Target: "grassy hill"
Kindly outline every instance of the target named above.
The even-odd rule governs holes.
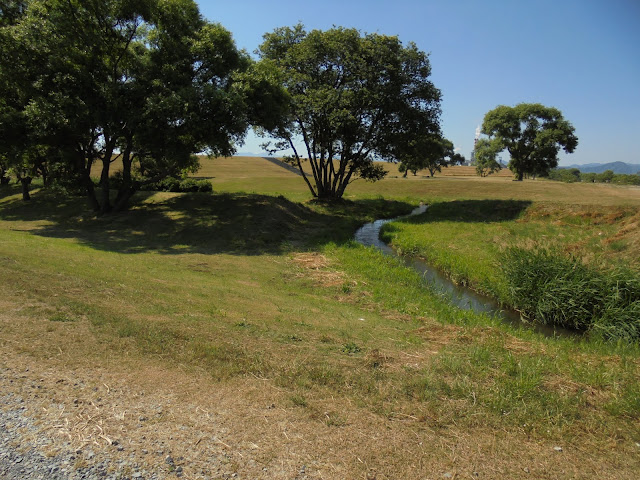
[[[150,471],[171,473],[164,456],[184,457],[184,478],[219,478],[236,473],[242,478],[439,478],[446,474],[456,478],[634,478],[640,468],[640,350],[637,345],[575,338],[549,338],[530,330],[456,308],[424,286],[419,273],[349,240],[360,223],[407,212],[419,202],[482,201],[520,201],[529,206],[502,224],[496,238],[481,236],[485,221],[465,223],[465,235],[454,242],[445,228],[435,240],[453,249],[482,241],[503,241],[512,229],[528,226],[524,239],[553,234],[585,255],[633,264],[637,259],[637,212],[640,205],[640,188],[533,181],[515,182],[505,177],[389,178],[375,184],[356,182],[347,190],[347,201],[334,207],[313,203],[300,177],[257,157],[206,159],[197,176],[212,180],[215,194],[140,193],[130,211],[100,218],[92,217],[81,198],[64,198],[38,190],[26,205],[13,187],[0,190],[0,341],[3,388],[20,390],[43,429],[51,433],[51,452],[69,442],[74,448],[117,451],[105,438],[118,440],[124,452]]]

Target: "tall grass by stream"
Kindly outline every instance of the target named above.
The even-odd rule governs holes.
[[[420,256],[449,274],[454,282],[469,285],[496,298],[504,304],[520,310],[524,318],[537,322],[573,329],[609,340],[640,340],[640,276],[637,263],[632,260],[638,244],[637,228],[638,210],[632,207],[607,207],[561,206],[520,201],[479,200],[436,203],[422,216],[387,225],[383,229],[383,238],[391,243],[403,254]]]
[[[640,340],[640,276],[627,269],[619,269],[603,271],[585,265],[573,257],[564,257],[544,249],[530,250],[514,247],[507,250],[502,259],[502,269],[508,285],[508,303],[520,311],[524,317],[542,323],[583,331],[593,335],[613,340],[622,339],[634,341]]]

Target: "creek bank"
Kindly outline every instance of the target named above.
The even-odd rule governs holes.
[[[503,308],[496,299],[478,292],[467,286],[454,283],[444,272],[430,265],[424,259],[397,254],[397,251],[380,239],[380,231],[385,224],[405,218],[422,214],[426,212],[429,206],[422,203],[407,215],[389,219],[379,219],[364,225],[354,233],[354,240],[362,245],[375,247],[384,254],[400,259],[407,266],[415,270],[421,274],[426,284],[436,293],[446,297],[453,305],[461,309],[490,315],[516,326],[525,326],[550,337],[559,336],[575,336],[576,332],[548,325],[527,322],[522,319],[520,313],[514,310]]]

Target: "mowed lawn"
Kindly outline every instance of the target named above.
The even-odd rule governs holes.
[[[453,307],[423,284],[421,277],[394,260],[350,241],[358,225],[375,218],[398,216],[421,202],[508,200],[531,202],[530,215],[538,221],[551,208],[554,222],[566,211],[614,209],[632,212],[640,207],[640,188],[533,181],[515,182],[507,177],[388,178],[376,184],[355,181],[347,191],[347,202],[334,207],[314,204],[301,177],[258,157],[203,159],[203,167],[195,176],[211,179],[215,194],[140,193],[129,212],[94,219],[83,200],[37,191],[31,203],[24,204],[14,186],[0,191],[0,340],[3,366],[17,370],[22,364],[37,372],[55,370],[60,376],[93,375],[98,389],[105,371],[125,382],[141,382],[147,392],[167,392],[181,399],[173,414],[158,419],[157,431],[208,431],[213,417],[223,428],[215,434],[233,456],[233,470],[242,478],[296,478],[303,464],[308,478],[552,478],[635,478],[640,470],[640,350],[637,345],[613,344],[573,338],[550,338]],[[134,440],[138,433],[113,418],[109,427]],[[191,423],[185,422],[187,406],[207,411]],[[474,243],[473,229],[481,226],[469,221],[464,242]],[[612,246],[618,259],[636,250]],[[616,222],[605,224],[605,235],[615,236]],[[578,227],[571,232],[573,244],[583,241]],[[435,231],[430,240],[450,244]],[[187,478],[201,478],[186,467]],[[56,398],[72,406],[74,398]],[[177,450],[197,447],[175,444]],[[584,233],[592,238],[592,224]],[[537,236],[534,228],[524,235]]]

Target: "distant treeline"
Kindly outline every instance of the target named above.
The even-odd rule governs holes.
[[[548,179],[570,183],[578,182],[591,183],[607,183],[623,185],[640,185],[640,174],[616,174],[611,170],[607,170],[601,173],[581,173],[579,169],[575,168],[567,169],[554,169],[550,171]]]

